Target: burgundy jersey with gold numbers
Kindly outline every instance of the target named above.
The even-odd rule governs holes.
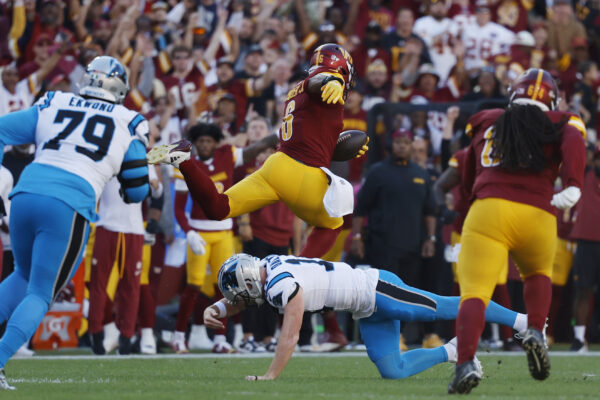
[[[308,80],[317,74],[325,71],[320,69],[309,75],[304,81],[299,83],[288,93],[283,120],[280,130],[280,143],[279,150],[296,160],[313,167],[329,167],[338,137],[343,128],[344,105],[338,104],[328,104],[321,99],[321,93],[309,94],[308,89]]]
[[[554,191],[554,182],[561,166],[564,187],[574,186],[582,188],[586,156],[584,140],[585,134],[585,126],[579,117],[568,112],[552,111],[545,112],[552,122],[556,123],[567,120],[559,141],[554,144],[549,144],[544,147],[547,162],[544,170],[536,173],[523,170],[515,172],[510,172],[500,167],[499,162],[490,157],[493,147],[493,127],[495,122],[505,110],[499,109],[493,109],[479,112],[471,117],[466,128],[466,133],[472,137],[472,141],[468,149],[462,179],[466,189],[471,192],[471,198],[487,198],[494,197],[531,205],[542,209],[554,214],[554,209],[550,204]]]

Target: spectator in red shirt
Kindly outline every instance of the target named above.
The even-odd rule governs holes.
[[[383,32],[377,21],[370,21],[366,28],[364,40],[356,48],[351,54],[354,61],[355,70],[358,77],[361,78],[365,77],[367,67],[376,60],[382,60],[388,69],[388,74],[390,70],[390,56],[388,51],[383,48],[382,40],[383,38]]]

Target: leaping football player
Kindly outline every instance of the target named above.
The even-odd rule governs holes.
[[[328,309],[350,311],[359,322],[361,334],[367,349],[368,355],[383,379],[402,379],[413,375],[443,362],[456,362],[456,339],[434,349],[416,349],[402,354],[399,346],[401,321],[426,321],[455,319],[458,311],[459,297],[445,297],[411,287],[390,271],[374,269],[354,269],[343,262],[330,262],[317,258],[269,255],[262,260],[246,254],[237,254],[223,263],[218,276],[218,285],[225,298],[206,308],[204,312],[204,321],[207,327],[218,329],[224,325],[220,320],[236,314],[248,306],[266,302],[283,312],[283,322],[274,357],[266,374],[246,376],[246,380],[272,380],[277,378],[291,357],[298,340],[304,312]],[[486,321],[504,324],[523,332],[527,326],[527,316],[506,309],[491,301],[486,313]]]
[[[472,139],[465,158],[465,168],[462,180],[474,200],[464,223],[457,269],[461,293],[461,304],[457,320],[458,358],[454,377],[448,388],[448,393],[468,393],[483,378],[474,361],[475,351],[484,326],[484,317],[500,271],[505,265],[508,254],[516,262],[524,281],[523,295],[528,315],[528,329],[523,336],[523,343],[532,377],[542,381],[550,375],[550,364],[543,331],[551,300],[551,277],[556,244],[557,228],[553,208],[566,209],[575,205],[580,198],[586,158],[584,139],[586,131],[582,120],[574,114],[557,111],[558,89],[551,75],[542,69],[528,69],[509,88],[510,103],[506,110],[496,109],[481,111],[470,118],[466,130]],[[554,183],[560,167],[565,189],[554,195]]]
[[[299,217],[314,227],[300,256],[313,257],[324,255],[333,244],[343,223],[343,215],[352,213],[352,207],[334,211],[334,216],[330,215],[323,204],[326,191],[332,187],[331,195],[336,193],[333,182],[341,178],[329,175],[322,168],[329,167],[338,137],[343,128],[344,100],[354,85],[354,70],[352,58],[344,48],[336,44],[324,44],[316,49],[311,58],[309,76],[298,84],[288,93],[284,116],[280,132],[280,145],[277,152],[270,156],[261,168],[233,186],[223,193],[218,193],[208,174],[201,170],[196,163],[190,161],[189,144],[180,142],[156,147],[148,153],[149,163],[169,163],[179,168],[193,197],[202,207],[208,219],[221,220],[245,214],[281,200]],[[351,191],[339,196],[345,198],[328,204],[352,204]],[[365,144],[357,156],[362,155],[368,149]]]

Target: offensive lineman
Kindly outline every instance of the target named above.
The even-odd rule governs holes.
[[[34,161],[25,168],[17,185],[11,193],[11,209],[10,232],[16,267],[14,272],[0,284],[0,322],[8,320],[6,332],[0,341],[0,389],[14,390],[6,379],[3,368],[8,360],[33,334],[56,296],[77,271],[88,236],[89,223],[97,220],[96,203],[107,182],[116,175],[120,181],[122,198],[127,202],[140,202],[149,194],[148,169],[145,157],[149,131],[148,123],[141,115],[127,109],[121,105],[129,89],[127,74],[122,64],[112,57],[96,57],[88,66],[80,96],[61,92],[48,92],[30,108],[0,117],[0,160],[3,153],[1,149],[6,144],[36,143],[37,150]]]
[[[283,323],[274,358],[267,373],[262,376],[247,376],[246,380],[271,380],[277,378],[291,357],[297,342],[304,312],[332,309],[352,312],[355,319],[359,319],[361,334],[371,360],[385,379],[402,379],[413,375],[445,361],[456,362],[455,338],[445,345],[431,349],[418,349],[401,354],[399,346],[401,321],[425,321],[454,319],[457,315],[459,298],[441,296],[408,286],[392,272],[372,268],[367,270],[355,269],[342,262],[330,262],[315,258],[270,255],[262,260],[246,254],[238,254],[227,260],[219,270],[218,285],[225,298],[206,308],[204,312],[204,320],[207,327],[216,328],[223,326],[220,319],[235,315],[249,305],[261,304],[266,300],[269,304],[283,312]],[[511,311],[491,302],[486,313],[486,321],[501,323],[520,331],[527,328],[527,316]]]
[[[190,161],[189,144],[180,142],[156,147],[147,154],[150,163],[169,163],[175,165],[183,174],[191,195],[201,206],[209,219],[218,220],[235,217],[258,209],[281,200],[299,217],[314,227],[300,256],[323,256],[333,244],[343,224],[342,216],[352,212],[352,206],[335,210],[333,217],[326,209],[323,200],[329,188],[331,195],[335,193],[334,185],[342,179],[323,171],[329,166],[338,137],[343,128],[344,100],[354,84],[354,70],[352,58],[346,50],[337,44],[324,44],[313,52],[308,78],[297,84],[288,94],[283,121],[280,131],[280,146],[277,152],[268,158],[261,168],[233,186],[223,193],[218,193],[210,177],[194,162]],[[344,190],[330,205],[353,204],[353,192]],[[337,188],[350,188],[348,182],[337,183]],[[357,156],[362,156],[367,149],[366,144]]]
[[[550,362],[542,333],[550,305],[552,292],[551,279],[556,243],[556,220],[553,206],[563,210],[574,206],[580,198],[586,159],[584,140],[585,126],[579,117],[571,113],[554,111],[558,100],[558,89],[550,74],[542,69],[528,69],[512,84],[509,91],[510,102],[507,109],[485,110],[471,116],[465,132],[473,138],[465,158],[465,167],[462,179],[466,189],[475,199],[468,212],[463,228],[457,270],[461,293],[461,303],[456,325],[458,341],[458,358],[454,378],[448,387],[448,393],[469,393],[483,377],[473,360],[479,339],[484,327],[485,310],[496,284],[499,272],[504,267],[509,253],[518,266],[524,281],[524,299],[528,314],[528,328],[522,341],[527,355],[530,373],[536,379],[544,381],[550,374]],[[554,195],[554,184],[560,167],[565,189]]]

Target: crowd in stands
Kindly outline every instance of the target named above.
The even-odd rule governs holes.
[[[225,173],[225,188],[258,168],[273,149],[269,148],[249,159],[242,149],[278,131],[286,114],[284,107],[289,90],[306,76],[312,51],[323,43],[338,43],[351,53],[356,71],[356,85],[345,101],[344,129],[366,130],[374,141],[368,157],[332,165],[332,170],[356,185],[358,219],[346,218],[343,234],[325,258],[386,268],[381,261],[412,285],[443,294],[452,294],[452,270],[443,249],[450,243],[449,215],[438,212],[431,192],[434,181],[453,161],[452,154],[466,145],[464,103],[505,107],[509,84],[529,67],[550,70],[561,91],[558,109],[579,114],[587,129],[587,140],[593,150],[600,127],[600,81],[596,59],[600,61],[600,1],[591,0],[158,0],[0,0],[0,115],[26,108],[47,91],[77,92],[87,64],[98,55],[116,56],[129,70],[130,90],[124,105],[143,114],[151,124],[151,146],[189,137],[197,154],[207,151],[206,168],[236,167],[232,177]],[[186,199],[184,182],[173,168],[157,167],[153,185],[165,187],[161,203],[150,199],[141,211],[147,221],[144,251],[128,265],[122,247],[120,278],[142,276],[141,288],[128,290],[126,312],[113,309],[117,282],[101,283],[109,298],[94,323],[97,331],[103,326],[104,350],[128,350],[121,342],[142,331],[148,352],[156,351],[152,328],[176,331],[169,340],[176,352],[208,348],[221,352],[274,350],[277,316],[269,310],[252,312],[233,322],[229,332],[208,333],[201,323],[202,310],[218,292],[214,286],[220,263],[234,252],[243,250],[259,257],[275,252],[298,254],[309,229],[281,204],[221,224],[195,224],[201,218]],[[373,235],[379,205],[361,187],[370,166],[392,156],[414,168],[401,173],[422,184],[423,190],[399,183],[395,196],[404,197],[390,206],[397,225],[387,233],[379,260],[369,259],[367,231]],[[325,321],[324,347],[311,341],[311,315],[306,316],[299,344],[306,351],[325,350],[346,345],[345,335],[358,342],[351,320],[338,316],[346,331],[342,333],[335,323]],[[25,165],[32,160],[33,146],[7,148],[3,166],[12,174],[12,186],[3,178],[0,188],[8,206],[7,196]],[[197,255],[189,232],[231,232],[231,246],[223,249],[214,244],[205,257]],[[453,336],[451,325],[418,327],[404,333],[409,344],[417,344],[427,332],[431,347]],[[384,124],[367,120],[370,110],[395,103],[416,106]],[[7,214],[2,221],[0,237],[4,246],[3,278],[12,270]],[[568,321],[573,300],[567,289],[553,315]],[[368,182],[394,183],[394,171],[379,168],[385,176],[370,176]],[[155,306],[167,304],[181,298],[179,309],[155,315]],[[186,262],[198,262],[205,269],[194,277],[186,276]],[[97,261],[91,241],[86,268],[94,270]],[[504,304],[511,306],[509,292],[501,292]],[[509,286],[519,279],[511,267]],[[453,210],[452,194],[447,196],[447,209]],[[519,299],[512,297],[512,308],[520,308]],[[501,335],[510,348],[510,332]],[[205,242],[224,240],[206,236]],[[437,103],[444,107],[418,107]],[[210,256],[210,251],[221,252],[219,257]],[[122,272],[132,267],[133,275]]]

